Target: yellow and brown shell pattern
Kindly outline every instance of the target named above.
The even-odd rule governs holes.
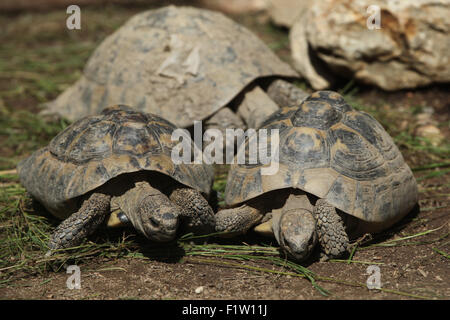
[[[256,197],[269,191],[285,188],[297,188],[324,199],[337,208],[364,221],[384,223],[405,216],[418,201],[418,188],[412,172],[391,137],[373,117],[366,113],[354,110],[338,93],[330,91],[318,91],[311,95],[299,106],[283,108],[273,114],[262,124],[261,128],[279,130],[279,170],[273,175],[261,175],[262,164],[232,164],[229,174],[225,194],[227,204],[234,205]],[[248,139],[241,147],[247,147]]]
[[[174,164],[171,158],[171,150],[180,142],[171,140],[172,133],[176,128],[173,124],[156,115],[136,111],[122,104],[104,109],[100,115],[88,116],[73,123],[51,140],[49,145],[35,152],[28,158],[19,163],[18,168],[20,180],[24,187],[54,215],[61,218],[65,218],[72,212],[76,211],[76,198],[102,185],[111,179],[120,175],[145,170],[160,172],[187,186],[194,188],[206,194],[210,192],[213,179],[213,170],[211,166],[204,164]]]

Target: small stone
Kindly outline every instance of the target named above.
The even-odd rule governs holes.
[[[428,274],[428,272],[426,272],[423,270],[419,268],[418,267],[418,272],[424,277],[426,278]]]
[[[399,128],[402,132],[403,131],[407,129],[409,124],[410,123],[406,120],[404,120],[400,123]]]
[[[416,115],[416,121],[418,125],[427,125],[432,123],[432,118],[430,113],[427,113],[423,112],[425,113],[420,113]]]
[[[422,138],[428,139],[433,146],[438,146],[444,139],[444,137],[440,131],[436,126],[432,125],[422,125],[424,126],[419,126],[415,131],[415,135],[419,137],[424,137]]]
[[[268,4],[266,0],[249,0],[245,1],[239,0],[201,0],[200,3],[204,6],[210,9],[215,10],[221,11],[230,14],[240,14],[256,12],[261,11],[266,9]]]
[[[195,291],[196,294],[200,294],[204,291],[204,287],[202,286],[200,286],[196,288]]]
[[[306,0],[268,0],[268,8],[267,10],[273,22],[277,25],[283,26],[289,28],[293,25],[297,17],[309,7],[313,2],[312,0],[304,1]]]

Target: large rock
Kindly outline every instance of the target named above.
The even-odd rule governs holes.
[[[201,6],[209,9],[214,10],[220,11],[229,14],[240,14],[251,13],[265,10],[267,7],[267,0],[199,0],[198,2]]]
[[[290,32],[291,49],[295,67],[310,83],[315,90],[324,89],[330,86],[335,74],[364,83],[374,85],[386,90],[394,90],[422,86],[434,83],[450,82],[450,63],[449,59],[450,37],[450,0],[347,0],[323,0],[316,2],[305,12],[298,17]],[[368,8],[374,5],[380,7],[380,29],[369,29],[367,22],[375,21],[369,18],[374,11],[369,13]]]
[[[88,6],[96,6],[110,4],[112,3],[125,5],[142,4],[142,0],[73,0],[0,0],[0,12],[13,12],[30,10],[34,11],[35,10],[51,10],[64,8],[64,9],[71,5],[75,4],[79,6],[82,10]],[[147,5],[160,5],[164,4],[164,0],[147,0]]]
[[[300,14],[312,4],[315,0],[268,0],[268,6],[267,10],[273,22],[278,25],[290,28],[294,23],[298,15]]]

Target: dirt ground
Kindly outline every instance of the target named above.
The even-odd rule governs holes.
[[[287,300],[308,299],[450,299],[449,229],[450,195],[450,177],[448,170],[442,174],[430,175],[430,171],[416,170],[415,174],[419,184],[420,196],[418,208],[392,229],[359,246],[350,263],[343,261],[321,262],[315,257],[303,265],[316,274],[316,282],[331,294],[325,296],[306,279],[282,267],[263,261],[240,261],[184,254],[175,247],[166,247],[172,254],[156,256],[145,252],[145,246],[136,250],[143,255],[114,258],[100,255],[78,264],[81,274],[81,289],[68,289],[66,283],[69,276],[64,267],[57,271],[31,272],[19,271],[11,275],[6,268],[0,268],[0,299],[277,299]],[[93,8],[88,17],[97,23],[73,38],[87,44],[87,49],[73,49],[82,56],[82,60],[64,65],[51,71],[55,86],[40,83],[37,88],[27,86],[20,79],[28,74],[13,74],[5,72],[0,78],[1,103],[11,112],[19,110],[37,111],[39,103],[52,99],[79,76],[83,65],[92,50],[104,37],[135,13],[141,11],[142,7],[128,9],[112,6],[102,11]],[[450,137],[449,123],[450,119],[450,91],[442,85],[427,88],[389,93],[372,88],[358,87],[357,102],[375,109],[375,115],[392,135],[402,129],[403,121],[407,121],[405,129],[415,120],[411,118],[391,119],[389,115],[399,109],[410,109],[424,106],[434,108],[433,119],[438,124],[447,142]],[[34,50],[38,47],[52,46],[59,42],[64,44],[57,20],[65,16],[65,12],[52,11],[35,13],[19,13],[0,15],[1,22],[8,26],[2,40],[16,47],[18,58],[23,50]],[[285,60],[289,61],[286,31],[272,27],[264,15],[232,17],[254,31]],[[439,157],[415,147],[409,147],[407,140],[396,140],[411,168],[437,163],[448,162],[448,151]],[[0,159],[25,157],[35,148],[24,142],[14,145],[7,144],[8,137],[5,133],[1,138]],[[382,290],[368,289],[366,285],[369,275],[367,269],[370,265],[379,267]],[[271,244],[276,246],[275,242],[250,234],[246,237],[224,242],[238,244]],[[47,33],[36,35],[37,39],[27,42],[33,35],[29,24],[34,22]],[[1,51],[0,72],[5,70],[7,51]],[[220,239],[210,238],[207,243],[223,243]],[[21,94],[13,93],[19,87],[26,88]],[[49,55],[44,50],[36,51],[36,55]],[[11,265],[16,264],[18,257],[11,257]],[[60,72],[65,72],[66,79],[60,80]],[[5,164],[2,169],[13,169]],[[108,23],[102,21],[109,17]]]
[[[416,297],[400,295],[395,291],[406,292],[415,296],[433,299],[450,299],[450,276],[448,259],[433,250],[438,244],[434,241],[448,232],[448,213],[444,210],[414,214],[405,226],[401,225],[386,238],[393,239],[403,234],[415,234],[422,231],[441,228],[420,238],[422,243],[418,244],[390,247],[376,247],[357,251],[353,258],[354,261],[369,261],[380,268],[381,287],[395,292],[383,292],[365,287],[325,281],[318,281],[322,287],[333,294],[327,297],[323,296],[306,279],[288,275],[280,275],[248,270],[235,265],[229,266],[224,265],[224,261],[193,257],[182,257],[181,261],[169,261],[165,258],[148,256],[142,259],[129,259],[123,258],[116,260],[98,258],[80,265],[81,289],[68,289],[66,283],[70,275],[63,272],[48,272],[43,275],[25,275],[8,287],[0,288],[0,297],[4,299],[231,299],[410,299]],[[365,284],[369,276],[367,272],[367,264],[336,262],[323,262],[313,261],[304,265],[318,275],[346,281],[357,282]],[[249,263],[245,265],[264,267],[261,263]],[[448,250],[448,246],[440,250]]]
[[[150,258],[142,259],[126,259],[112,260],[99,258],[86,264],[80,265],[81,279],[81,290],[69,290],[65,284],[70,275],[63,272],[53,273],[37,276],[26,276],[12,285],[0,289],[0,296],[4,299],[231,299],[378,299],[410,299],[415,297],[399,295],[395,291],[407,292],[418,296],[434,299],[446,299],[450,298],[448,259],[433,251],[434,245],[423,244],[390,248],[378,248],[357,252],[354,257],[354,261],[370,261],[379,263],[381,286],[394,292],[386,292],[326,281],[320,282],[321,286],[333,294],[328,297],[322,296],[306,279],[290,276],[269,274],[262,272],[253,272],[237,267],[228,267],[218,263],[210,263],[194,258],[187,257],[181,262],[168,262]],[[349,281],[367,282],[367,265],[329,262],[313,262],[307,267],[316,274]],[[407,227],[405,231],[411,233],[430,227],[440,227],[447,222],[446,213],[442,211],[418,215],[422,221]],[[421,238],[425,242],[440,236],[438,232]]]

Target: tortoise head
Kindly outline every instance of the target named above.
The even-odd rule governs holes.
[[[273,222],[273,228],[274,234],[283,250],[286,252],[296,260],[301,261],[307,259],[312,252],[317,242],[316,225],[315,219],[310,211],[305,209],[290,209],[292,210],[285,211],[277,217],[274,217]]]
[[[153,201],[144,201],[138,209],[136,215],[140,221],[139,221],[133,225],[140,230],[145,236],[151,240],[159,242],[165,242],[173,240],[175,238],[179,222],[180,213],[180,209],[176,206],[169,202],[156,207]]]
[[[120,208],[134,227],[137,230],[151,240],[159,242],[164,242],[172,240],[175,238],[182,210],[180,207],[170,201],[168,197],[159,190],[153,187],[145,181],[138,182],[126,192],[117,198],[118,204]]]

